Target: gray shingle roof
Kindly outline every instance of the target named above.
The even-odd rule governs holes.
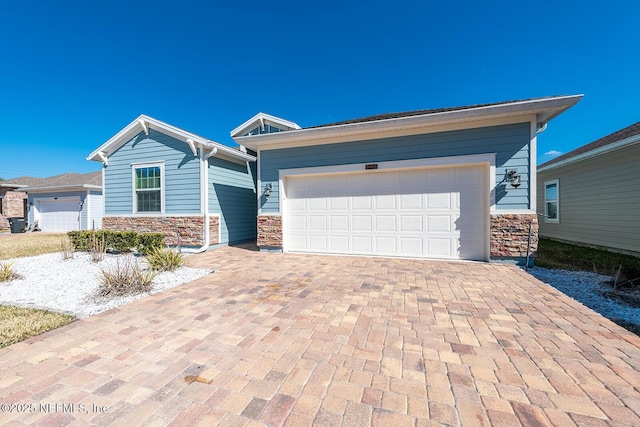
[[[562,155],[546,162],[538,166],[539,169],[573,157],[617,142],[636,135],[640,135],[640,122],[636,123],[599,139]]]
[[[541,100],[555,97],[552,97],[532,98],[517,100],[512,100],[494,103],[478,104],[462,106],[441,108],[409,111],[405,112],[396,112],[380,114],[353,119],[330,123],[307,127],[305,129],[317,128],[334,126],[366,122],[405,117],[434,114],[446,112],[463,110],[495,106],[535,100]]]
[[[61,187],[76,186],[91,185],[102,186],[102,172],[99,171],[85,174],[73,173],[67,173],[45,178],[40,178],[24,176],[3,181],[0,181],[0,186],[8,184],[9,185],[25,185],[29,188]]]

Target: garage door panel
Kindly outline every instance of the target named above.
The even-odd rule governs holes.
[[[325,231],[327,230],[327,226],[328,218],[326,215],[313,215],[309,217],[309,229],[313,231]]]
[[[375,203],[375,209],[380,210],[391,210],[396,211],[396,197],[395,193],[390,195],[378,195],[374,197]]]
[[[451,233],[455,228],[455,222],[452,223],[452,215],[427,215],[427,233]]]
[[[353,196],[351,199],[352,203],[351,206],[352,210],[357,210],[370,211],[372,208],[372,201],[370,196]]]
[[[329,239],[330,249],[331,252],[340,253],[349,253],[349,237],[346,235],[331,235],[327,238]]]
[[[329,209],[332,211],[348,211],[349,209],[349,201],[348,197],[344,196],[346,197],[333,197],[329,199]]]
[[[354,215],[350,218],[352,219],[351,223],[352,223],[351,229],[355,232],[359,232],[363,231],[370,232],[373,230],[372,225],[373,220],[371,215]]]
[[[427,251],[430,257],[431,256],[443,258],[452,258],[454,252],[453,248],[456,244],[449,238],[427,238]]]
[[[418,237],[406,237],[402,238],[399,238],[399,254],[403,256],[419,257],[423,255],[424,251],[423,244],[423,239]]]
[[[289,219],[289,226],[292,231],[297,232],[295,231],[300,231],[304,232],[308,229],[307,222],[307,216],[301,215],[292,215]]]
[[[470,167],[419,169],[402,171],[298,177],[285,177],[286,198],[284,206],[285,251],[319,252],[457,259],[486,259],[488,214],[487,210],[486,167]]]
[[[424,203],[424,198],[423,194],[420,193],[416,194],[401,194],[399,197],[400,201],[399,206],[399,210],[422,210]]]
[[[311,235],[309,238],[309,244],[312,251],[321,252],[325,252],[328,248],[328,239],[326,235]]]
[[[354,236],[351,241],[352,241],[352,251],[359,253],[370,253],[374,251],[373,244],[373,236]]]
[[[348,232],[349,228],[349,215],[333,215],[329,217],[330,223],[330,231],[339,231]]]
[[[397,251],[396,242],[397,241],[396,237],[389,237],[375,236],[375,252],[373,253],[384,255],[397,255]]]
[[[426,195],[427,203],[427,209],[431,210],[438,209],[448,209],[448,210],[453,208],[452,197],[452,193],[432,193]]]
[[[424,230],[424,217],[421,215],[400,215],[399,218],[400,226],[399,231],[404,232],[411,232],[422,233]]]
[[[396,223],[396,215],[376,215],[375,220],[376,226],[374,232],[397,232]]]

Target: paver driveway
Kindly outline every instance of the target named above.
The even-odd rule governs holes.
[[[351,426],[502,425],[507,426],[640,425],[640,339],[514,267],[503,265],[261,253],[230,247],[189,258],[192,265],[219,269],[209,276],[106,313],[70,325],[0,351],[0,392],[3,405],[0,423],[55,425],[224,425]]]

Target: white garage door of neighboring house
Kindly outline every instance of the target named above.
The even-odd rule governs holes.
[[[37,206],[39,214],[39,226],[42,231],[50,231],[63,232],[79,229],[79,198],[66,198],[57,200],[42,200],[38,202]]]
[[[347,254],[355,254],[428,258],[483,260],[488,258],[488,198],[486,168],[482,166],[417,169],[400,171],[325,175],[293,176],[285,178],[284,251]]]

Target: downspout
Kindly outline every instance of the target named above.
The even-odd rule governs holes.
[[[208,183],[208,159],[217,153],[217,147],[214,147],[210,152],[205,155],[204,153],[204,149],[201,145],[199,149],[201,161],[200,166],[200,184],[201,211],[203,215],[204,225],[204,242],[203,246],[195,250],[195,253],[201,253],[206,251],[210,245],[210,235],[209,212]]]

